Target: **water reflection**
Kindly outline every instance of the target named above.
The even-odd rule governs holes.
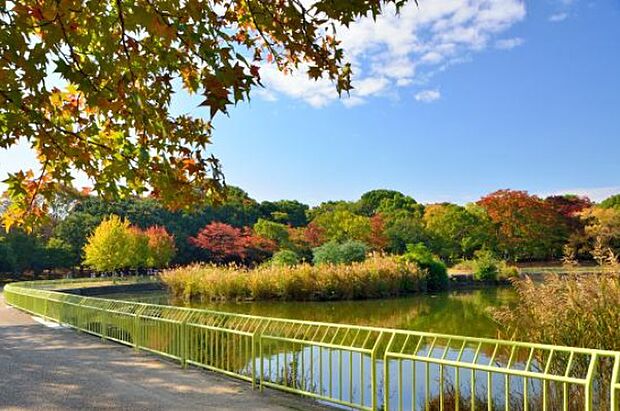
[[[480,337],[497,337],[497,325],[488,313],[489,308],[512,303],[517,298],[514,290],[509,287],[496,288],[449,292],[431,295],[417,295],[405,298],[374,300],[326,302],[282,302],[278,301],[260,302],[236,302],[219,303],[194,301],[189,304],[180,301],[176,301],[164,292],[152,292],[128,294],[117,294],[106,297],[110,298],[220,310],[229,312],[304,320],[374,326]]]
[[[472,371],[466,363],[488,367],[509,368],[539,372],[544,356],[539,358],[526,350],[516,352],[490,344],[482,345],[460,343],[458,338],[407,337],[402,333],[401,342],[393,344],[380,336],[366,337],[363,344],[354,344],[359,335],[349,335],[346,328],[290,325],[274,323],[264,329],[255,346],[242,335],[198,325],[191,325],[189,343],[190,363],[249,377],[256,375],[265,385],[296,392],[301,391],[317,399],[364,408],[374,404],[383,409],[433,410],[438,409],[522,409],[526,403],[530,409],[541,409],[542,378],[507,376],[497,371]],[[510,288],[494,288],[415,296],[397,299],[332,302],[295,302],[211,303],[191,302],[190,307],[272,317],[373,326],[477,337],[495,337],[498,329],[488,313],[489,308],[512,303],[516,300],[516,293]],[[549,383],[547,397],[552,410],[565,397],[570,410],[582,410],[583,388],[577,385],[556,385]],[[187,305],[172,299],[164,292],[108,295],[112,298],[175,305]],[[373,359],[370,352],[376,340],[379,355]],[[440,364],[444,360],[461,362],[458,367]],[[389,352],[387,368],[383,353]],[[399,360],[398,352],[410,355]]]

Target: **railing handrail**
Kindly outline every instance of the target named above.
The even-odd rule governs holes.
[[[358,329],[366,331],[370,331],[403,334],[409,334],[417,336],[434,337],[460,340],[465,339],[469,341],[514,346],[514,345],[526,348],[552,349],[585,354],[597,354],[605,356],[614,356],[620,354],[620,351],[606,350],[594,348],[565,346],[549,344],[535,343],[523,341],[488,338],[429,332],[408,330],[386,327],[369,326],[341,323],[334,323],[277,317],[271,317],[217,310],[147,303],[138,301],[125,301],[100,297],[75,295],[77,297],[88,300],[95,300],[105,302],[116,303],[120,301],[140,306],[156,308],[168,308],[172,307],[176,310],[181,311],[229,316],[289,323],[292,324],[309,325]],[[56,281],[71,282],[110,281],[113,277],[104,278],[30,281],[9,283],[5,286],[5,290],[11,291],[13,287],[20,287],[24,284],[32,284],[41,282],[52,283]],[[50,290],[39,290],[62,296],[67,295],[67,293]],[[132,277],[120,277],[121,281],[132,282]]]
[[[456,394],[458,401],[460,388],[458,384],[460,370],[472,370],[471,380],[475,387],[475,370],[488,373],[488,406],[496,400],[492,396],[492,375],[499,375],[506,379],[506,388],[511,377],[523,377],[523,402],[528,403],[529,380],[538,380],[542,388],[542,403],[545,408],[549,399],[547,381],[563,382],[564,409],[568,409],[567,383],[585,387],[585,410],[592,410],[593,371],[603,358],[608,358],[613,368],[609,383],[611,410],[616,410],[615,404],[620,396],[620,352],[617,351],[445,334],[381,327],[270,317],[206,309],[173,306],[78,295],[58,291],[68,285],[127,284],[156,281],[139,277],[96,278],[34,281],[10,283],[3,288],[8,304],[105,338],[180,360],[183,365],[190,364],[217,371],[263,385],[361,409],[378,409],[381,405],[377,400],[379,385],[383,384],[384,406],[390,407],[390,373],[395,361],[398,365],[397,394],[401,408],[403,401],[403,362],[415,370],[419,363],[426,367],[425,404],[429,403],[429,365],[438,367],[440,374],[440,402],[444,401],[444,368],[453,367],[457,381]],[[338,399],[332,392],[332,377],[335,371],[329,368],[329,394],[323,392],[324,384],[323,365],[320,365],[319,388],[308,388],[304,382],[298,382],[299,366],[294,360],[294,350],[301,361],[301,374],[307,371],[303,361],[307,354],[302,347],[310,347],[310,361],[323,361],[324,350],[329,352],[329,367],[332,367],[332,352],[339,353],[339,378]],[[353,398],[353,380],[349,382],[349,400],[343,399],[343,369],[347,367],[353,379],[353,353],[359,356],[361,398]],[[370,358],[370,405],[364,398],[364,355]],[[530,353],[524,370],[512,368],[515,351],[524,349]],[[582,356],[581,363],[588,364],[588,374],[582,377],[569,375],[576,356]],[[247,365],[240,371],[230,364],[231,342],[234,350],[246,350],[241,362]],[[564,372],[549,369],[553,355],[570,355]],[[499,349],[512,349],[507,365],[493,364]],[[476,363],[483,346],[494,354],[488,364]],[[284,345],[284,354],[262,344],[270,339]],[[542,358],[549,356],[544,369],[531,360],[536,350]],[[457,359],[446,358],[454,342],[461,346]],[[469,344],[477,347],[473,358],[465,359],[463,354]],[[377,381],[379,360],[384,362],[383,381]],[[269,357],[269,377],[264,379],[263,359]],[[432,356],[438,342],[444,351],[441,358]],[[417,388],[413,374],[412,408],[416,409],[415,397]],[[508,410],[511,393],[506,389],[504,403]],[[472,406],[478,400],[475,388],[471,393]],[[257,371],[255,354],[259,355],[261,369]],[[271,368],[272,361],[277,361],[275,378]],[[420,347],[429,347],[425,355],[419,355]],[[391,347],[400,339],[400,350]],[[410,341],[417,344],[413,350],[407,345]],[[378,352],[383,340],[389,344]],[[283,354],[283,367],[281,376],[280,358]],[[179,327],[170,335],[169,327]],[[349,357],[348,363],[343,362],[343,354]],[[310,365],[311,380],[315,366]],[[315,331],[311,337],[305,334]]]

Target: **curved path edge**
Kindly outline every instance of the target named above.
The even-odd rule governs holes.
[[[75,410],[113,409],[136,410],[317,410],[326,408],[314,402],[295,396],[269,390],[262,392],[252,391],[248,384],[213,373],[191,368],[183,370],[178,364],[111,342],[104,342],[96,337],[58,326],[48,327],[34,320],[31,316],[6,305],[0,290],[0,385],[0,410],[30,410],[34,409]]]

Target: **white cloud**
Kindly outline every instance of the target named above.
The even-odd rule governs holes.
[[[417,93],[416,93],[414,97],[416,101],[427,103],[433,102],[440,99],[441,95],[439,91],[437,90],[424,90]]]
[[[356,95],[361,96],[366,96],[380,93],[383,90],[388,86],[390,82],[387,78],[383,77],[369,77],[361,79],[355,83]]]
[[[374,22],[371,18],[364,18],[352,24],[349,28],[339,27],[337,31],[347,57],[353,66],[355,75],[351,97],[341,102],[348,106],[357,105],[374,96],[394,96],[399,88],[417,84],[425,84],[435,72],[444,70],[457,63],[470,60],[470,54],[493,47],[508,48],[516,47],[521,39],[495,39],[526,16],[524,0],[443,0],[422,2],[418,8],[411,0],[397,16],[389,6]],[[263,81],[269,91],[305,101],[315,107],[323,107],[338,99],[335,86],[323,78],[316,82],[308,79],[303,68],[297,73],[285,75],[279,72],[272,66],[264,66],[261,72]],[[273,99],[274,95],[264,95]]]
[[[518,37],[514,38],[502,39],[496,41],[494,46],[498,49],[507,50],[512,49],[521,45],[524,43],[524,39]]]
[[[553,14],[549,17],[549,21],[552,22],[560,22],[565,20],[568,18],[569,14],[565,12],[561,12]]]

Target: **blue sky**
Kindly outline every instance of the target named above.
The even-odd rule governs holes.
[[[229,117],[216,118],[213,153],[222,160],[228,183],[240,186],[260,201],[292,198],[312,204],[331,199],[353,200],[372,188],[390,188],[400,190],[423,202],[447,201],[465,203],[500,188],[524,189],[542,195],[564,192],[587,194],[597,200],[620,191],[620,1],[538,0],[524,3],[518,0],[422,0],[419,9],[407,8],[399,18],[389,13],[375,24],[363,21],[341,35],[357,74],[356,89],[349,98],[338,99],[334,88],[325,82],[314,84],[297,75],[282,76],[269,67],[261,68],[267,87],[254,95],[251,102],[232,109]],[[0,154],[0,176],[32,163],[32,154],[24,146]],[[196,105],[196,100],[180,94],[173,110],[206,116]]]

